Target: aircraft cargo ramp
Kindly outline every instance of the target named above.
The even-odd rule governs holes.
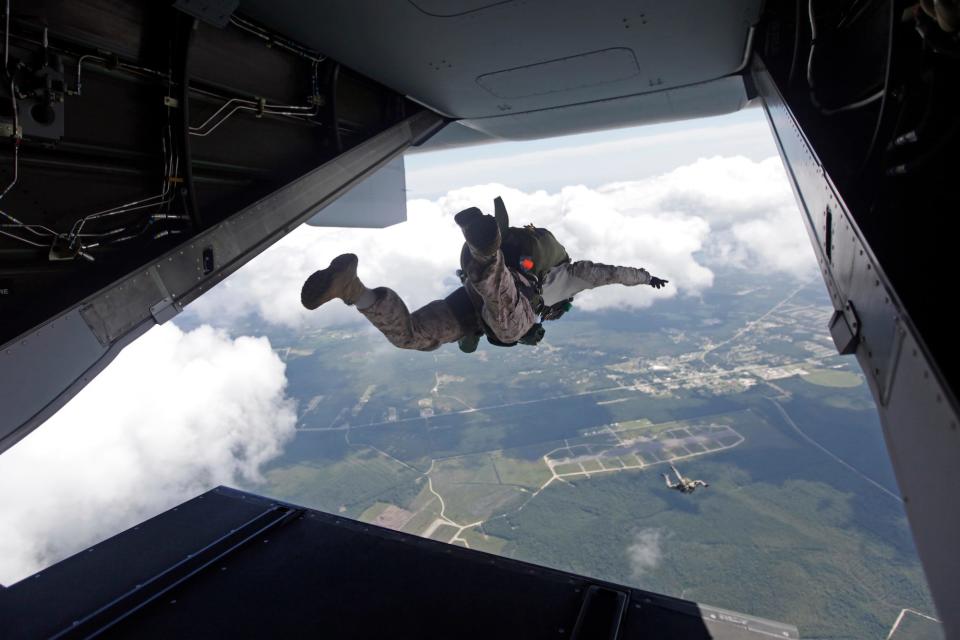
[[[59,563],[0,592],[0,612],[6,638],[155,637],[263,637],[570,638],[711,638],[729,640],[800,637],[795,627],[575,575],[422,538],[222,487],[204,494]]]

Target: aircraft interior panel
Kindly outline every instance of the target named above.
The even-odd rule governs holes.
[[[82,388],[122,347],[152,325],[172,318],[184,305],[405,150],[444,126],[444,120],[387,88],[342,66],[339,62],[236,16],[230,25],[207,21],[165,4],[102,0],[40,0],[29,3],[6,2],[11,17],[2,24],[9,81],[0,84],[0,309],[0,401],[15,408],[0,413],[0,450],[11,446]],[[371,225],[370,220],[340,219],[342,224]],[[58,350],[57,340],[76,347]],[[97,349],[77,348],[93,340]]]
[[[840,8],[817,2],[768,2],[756,46],[751,81],[761,97],[835,310],[830,326],[839,353],[856,355],[873,393],[907,516],[947,637],[960,633],[958,612],[960,559],[953,542],[960,534],[960,512],[953,491],[960,483],[960,435],[956,387],[960,366],[954,355],[955,322],[939,303],[943,275],[952,272],[953,236],[935,230],[960,207],[960,198],[951,181],[957,167],[955,150],[960,100],[959,48],[949,18],[929,14],[921,5],[889,0],[881,2],[856,2]]]
[[[341,1],[317,4],[286,0],[248,0],[241,9],[268,26],[324,50],[343,63],[444,115],[459,119],[476,119],[512,113],[521,113],[672,89],[724,77],[741,69],[752,27],[760,17],[760,0],[708,3],[688,1],[643,4],[621,0],[584,3],[575,0],[481,3],[465,5],[472,9],[448,14],[427,12],[416,2]],[[514,85],[525,78],[528,89],[519,91]],[[597,128],[604,126],[602,115],[595,119]],[[689,55],[692,42],[698,55]]]

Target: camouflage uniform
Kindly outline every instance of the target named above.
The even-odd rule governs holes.
[[[358,309],[394,345],[401,348],[428,351],[434,350],[443,344],[457,341],[462,337],[477,330],[479,324],[472,309],[466,312],[453,300],[459,291],[443,300],[435,300],[411,313],[397,294],[391,289],[380,287],[375,289],[376,299],[370,306]],[[536,322],[536,316],[529,300],[518,290],[516,278],[522,277],[506,268],[502,252],[498,251],[489,262],[478,262],[465,250],[461,260],[466,279],[464,287],[474,306],[482,309],[481,316],[487,325],[503,343],[517,342]]]
[[[585,260],[557,265],[548,272],[542,283],[542,295],[543,303],[548,306],[571,297],[582,291],[611,284],[620,284],[626,286],[646,285],[651,283],[651,275],[645,269],[610,265]]]
[[[434,300],[411,314],[402,299],[391,288],[379,287],[374,290],[377,300],[368,307],[358,309],[375,327],[381,331],[391,344],[399,348],[426,351],[435,350],[443,344],[459,340],[463,334],[463,328],[446,300]]]
[[[461,266],[466,277],[463,287],[444,299],[431,302],[411,314],[396,292],[382,287],[375,290],[376,300],[370,307],[358,308],[396,347],[426,351],[433,350],[446,343],[459,341],[462,337],[482,332],[474,309],[481,309],[480,317],[499,340],[507,345],[516,342],[529,331],[538,320],[536,312],[528,298],[517,287],[531,284],[520,272],[506,268],[503,252],[499,251],[489,263],[481,263],[474,259],[465,246],[461,256]],[[611,284],[630,286],[650,283],[652,277],[645,269],[609,265],[587,261],[576,261],[558,265],[547,272],[539,298],[546,307],[563,301],[584,290]]]
[[[569,309],[573,296],[580,291],[612,283],[628,285],[647,284],[659,288],[668,283],[641,269],[605,265],[588,261],[571,262],[565,249],[548,230],[529,225],[521,228],[510,227],[508,214],[501,198],[495,198],[495,216],[486,216],[476,207],[465,209],[453,217],[467,240],[461,252],[461,287],[442,300],[435,300],[412,313],[394,291],[384,287],[368,290],[356,276],[357,257],[351,253],[338,256],[327,269],[316,272],[307,279],[301,292],[301,301],[307,309],[314,309],[335,297],[356,308],[396,347],[431,352],[446,343],[458,342],[461,350],[469,354],[476,350],[481,336],[485,335],[491,344],[509,346],[520,343],[535,346],[545,334],[541,321],[558,319]]]

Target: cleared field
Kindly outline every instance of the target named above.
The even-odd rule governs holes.
[[[500,484],[500,478],[497,471],[494,467],[491,455],[485,453],[481,454],[455,457],[436,461],[431,475],[435,486],[468,482],[477,483]]]
[[[487,519],[494,515],[510,508],[524,498],[527,494],[518,487],[512,486],[489,484],[457,484],[435,489],[443,496],[446,507],[444,512],[447,517],[461,524],[466,524]]]
[[[688,425],[671,421],[671,429],[659,430],[653,435],[639,433],[645,429],[632,429],[628,431],[634,437],[622,437],[613,444],[607,444],[606,434],[598,431],[596,437],[604,442],[599,444],[580,444],[559,448],[546,455],[547,462],[559,476],[587,472],[612,471],[640,467],[676,459],[718,451],[742,443],[744,438],[728,424],[710,422],[703,424]]]
[[[415,514],[412,512],[392,504],[379,502],[365,512],[357,519],[379,526],[399,531],[402,530]]]
[[[382,502],[376,502],[360,514],[357,519],[369,523],[373,522],[376,518],[388,508],[392,506],[391,504]]]
[[[585,471],[590,472],[594,472],[599,471],[603,468],[601,464],[596,460],[588,460],[581,463]]]
[[[800,377],[801,379],[812,384],[829,387],[840,388],[851,388],[856,387],[862,384],[863,380],[861,376],[853,371],[845,370],[820,369],[812,371],[806,375]]]
[[[540,457],[532,460],[527,457],[520,457],[520,452],[511,450],[490,453],[491,460],[502,483],[517,485],[533,488],[539,487],[552,476]]]
[[[464,531],[460,537],[468,542],[470,548],[495,554],[502,555],[505,547],[509,544],[509,540],[486,534],[473,528]]]
[[[646,464],[648,465],[653,464],[659,461],[657,457],[651,453],[647,452],[637,452],[636,456]]]
[[[427,492],[430,497],[430,499],[416,511],[414,515],[404,526],[402,530],[409,533],[420,535],[429,527],[431,523],[439,517],[440,511],[439,501],[433,496]]]
[[[429,537],[430,539],[445,542],[450,542],[456,533],[458,528],[448,525],[439,525]]]
[[[554,467],[554,471],[559,475],[570,473],[580,473],[582,470],[578,464],[561,464]]]
[[[644,418],[642,419],[630,420],[617,423],[618,430],[626,430],[636,428],[650,427],[655,426],[651,420]]]

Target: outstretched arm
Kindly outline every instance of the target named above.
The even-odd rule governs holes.
[[[633,286],[650,283],[652,276],[643,268],[616,266],[588,261],[578,261],[570,263],[569,267],[573,276],[583,280],[589,284],[588,288],[612,284],[622,284],[626,286]]]
[[[549,305],[568,298],[584,290],[611,284],[621,284],[627,286],[647,284],[659,289],[668,281],[651,276],[649,272],[642,268],[607,265],[590,261],[578,261],[557,266],[549,271],[543,282],[544,302]]]

